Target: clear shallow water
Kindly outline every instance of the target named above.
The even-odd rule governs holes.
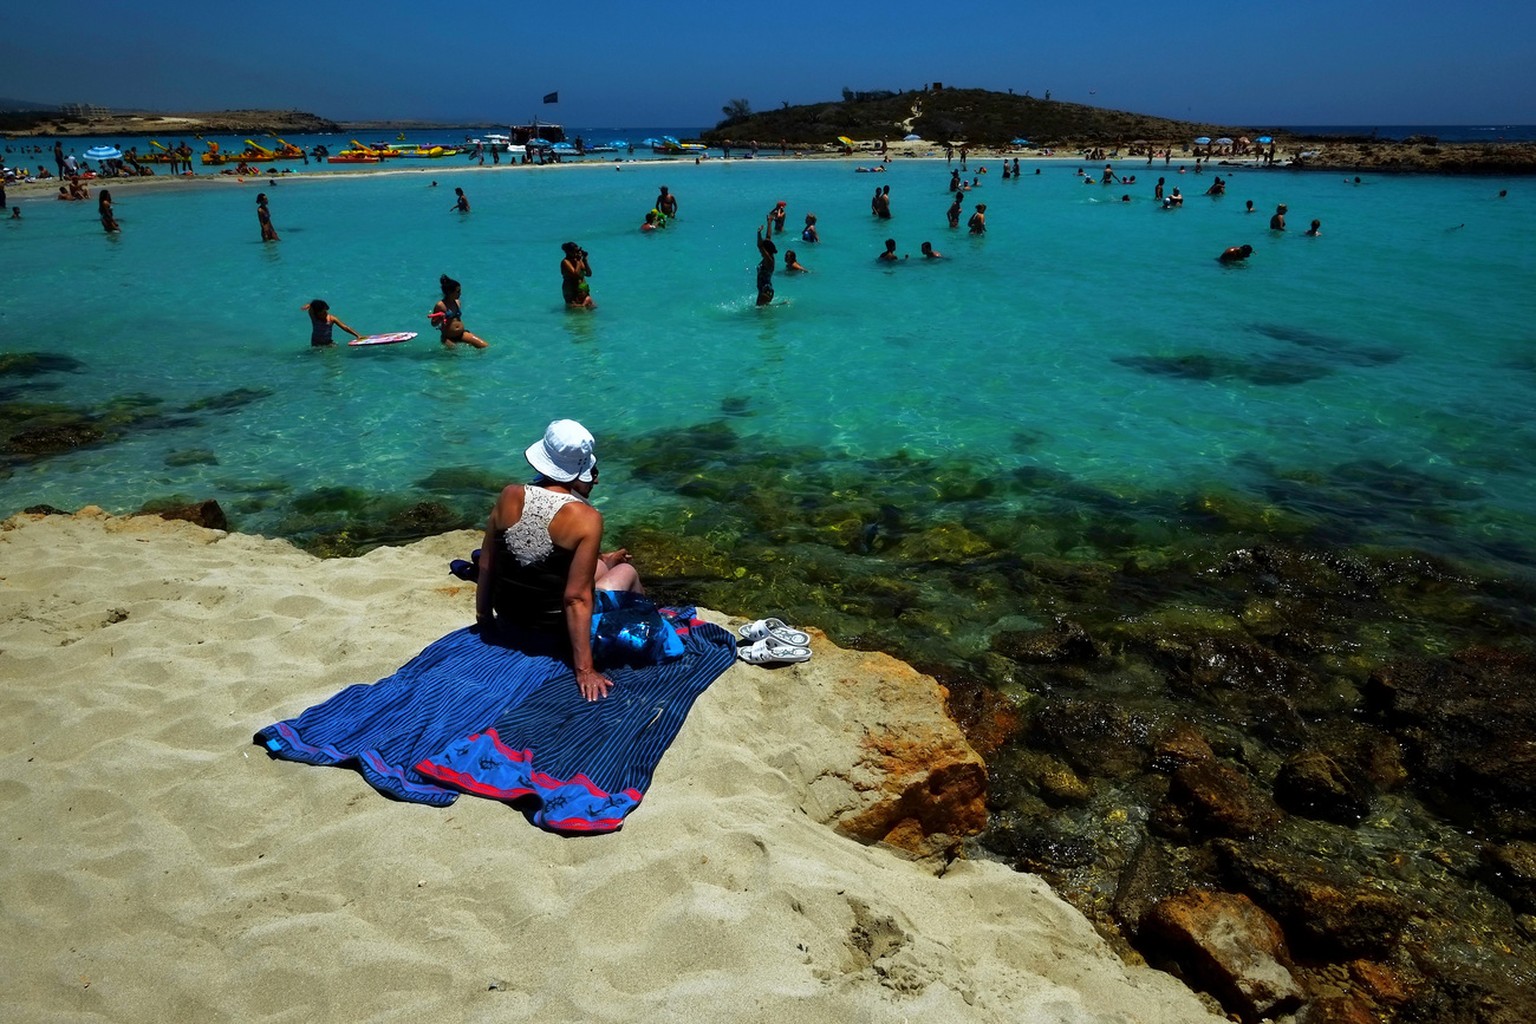
[[[1115,494],[1232,492],[1335,524],[1342,540],[1413,545],[1503,570],[1528,571],[1536,520],[1536,431],[1529,418],[1536,378],[1536,268],[1529,242],[1536,219],[1526,180],[1374,178],[1358,188],[1331,174],[1235,169],[1227,197],[1200,196],[1212,177],[1124,162],[1136,185],[1084,186],[1066,161],[1005,183],[995,165],[966,203],[987,202],[989,234],[977,239],[945,227],[947,169],[942,161],[900,161],[886,174],[857,174],[846,161],[756,161],[655,166],[429,171],[343,180],[294,178],[267,187],[281,244],[257,242],[253,187],[226,183],[117,191],[120,237],[103,236],[92,205],[27,200],[24,222],[0,224],[9,270],[0,308],[0,352],[51,351],[83,361],[83,371],[0,379],[26,399],[95,406],[129,395],[151,395],[186,424],[127,431],[120,442],[11,466],[0,484],[0,510],[93,502],[124,511],[163,494],[220,498],[242,531],[278,532],[289,496],[331,485],[398,493],[440,467],[477,467],[509,479],[526,472],[519,452],[551,417],[574,416],[611,442],[722,419],[764,452],[800,445],[832,462],[888,456],[961,457],[1001,473],[1036,466]],[[780,239],[813,273],[774,277],[781,305],[754,309],[754,227],[777,198],[789,202],[789,230]],[[310,351],[302,304],[317,295],[360,331],[421,330],[415,342],[383,349]],[[465,322],[491,349],[443,351],[426,322],[441,272],[463,281]],[[559,300],[559,243],[570,237],[592,252],[596,314],[566,313]],[[610,458],[599,495],[618,524],[685,499],[646,491]],[[635,230],[663,183],[680,196],[682,218],[662,234]],[[271,392],[225,411],[179,410],[239,387]],[[1149,197],[1158,174],[1190,195],[1183,210],[1158,211]],[[875,185],[891,185],[893,221],[872,220],[868,201]],[[889,268],[872,260],[889,234],[914,260]],[[1256,253],[1238,268],[1215,263],[1223,247],[1248,242]],[[821,245],[793,242],[806,211],[819,214]],[[1289,203],[1290,232],[1272,236],[1265,223],[1276,202]],[[450,214],[453,186],[466,188],[474,212]],[[947,259],[918,262],[922,240],[931,239]],[[1315,216],[1323,237],[1300,234]]]

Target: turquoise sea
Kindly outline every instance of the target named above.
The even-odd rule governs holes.
[[[0,508],[97,503],[122,511],[164,494],[220,498],[240,530],[281,533],[286,502],[241,500],[261,488],[404,491],[437,468],[475,467],[512,478],[523,472],[519,451],[550,417],[576,416],[606,442],[731,418],[733,430],[763,452],[790,446],[831,462],[889,456],[968,461],[1001,473],[1037,466],[1117,494],[1211,489],[1274,498],[1276,480],[1328,479],[1314,494],[1286,487],[1288,512],[1339,519],[1353,540],[1415,547],[1505,571],[1529,571],[1536,534],[1536,431],[1529,418],[1536,377],[1536,268],[1529,253],[1536,211],[1526,180],[1373,177],[1358,186],[1338,175],[1219,167],[1203,175],[1127,161],[1135,185],[1084,185],[1073,161],[1025,161],[1023,179],[1002,181],[996,161],[971,161],[990,229],[980,239],[946,227],[948,169],[942,160],[900,160],[884,174],[855,173],[853,162],[764,160],[477,171],[435,166],[401,173],[118,190],[119,236],[103,236],[93,205],[24,199],[25,220],[0,225],[8,271],[0,318],[4,352],[41,351],[79,361],[71,370],[4,379],[13,397],[101,409],[129,398],[156,411],[154,425],[53,458],[8,460]],[[778,198],[788,201],[789,229],[780,239],[812,272],[775,276],[779,305],[754,308],[755,228]],[[418,329],[416,341],[389,348],[310,351],[302,304],[318,296],[363,333]],[[442,272],[463,281],[467,327],[492,343],[488,351],[443,350],[426,321]],[[595,314],[566,312],[559,299],[559,244],[569,238],[592,252]],[[627,481],[623,461],[609,459],[600,495],[618,523],[680,498]],[[680,219],[654,236],[636,230],[662,183],[681,197]],[[267,190],[281,243],[258,242],[254,197]],[[1158,175],[1189,195],[1183,209],[1163,211],[1150,198]],[[894,219],[879,223],[868,212],[873,187],[890,185]],[[892,267],[874,262],[887,235],[914,258]],[[1256,249],[1247,264],[1220,266],[1215,254],[1241,242]],[[796,242],[806,212],[818,214],[821,244]],[[1268,214],[1289,203],[1289,232],[1267,231]],[[473,201],[469,216],[449,212],[454,185]],[[1231,181],[1225,197],[1201,195],[1217,172]],[[932,240],[945,259],[920,261],[921,241]],[[1311,218],[1322,220],[1321,237],[1302,236]]]

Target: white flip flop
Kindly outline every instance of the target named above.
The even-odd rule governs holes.
[[[789,645],[778,643],[770,636],[745,646],[738,646],[736,654],[738,659],[753,664],[795,663],[808,661],[812,653],[808,646]]]
[[[743,625],[738,632],[743,638],[750,641],[759,641],[771,637],[783,646],[809,648],[810,637],[807,633],[794,629],[778,618],[765,618]]]

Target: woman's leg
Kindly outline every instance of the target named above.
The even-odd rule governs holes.
[[[611,567],[607,566],[600,560],[597,566],[594,584],[595,590],[628,591],[644,594],[644,589],[637,572],[629,562],[622,562]]]

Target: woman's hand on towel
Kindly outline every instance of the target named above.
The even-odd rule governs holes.
[[[599,700],[607,696],[612,684],[605,676],[595,669],[577,670],[576,675],[578,686],[584,699],[590,702]]]

